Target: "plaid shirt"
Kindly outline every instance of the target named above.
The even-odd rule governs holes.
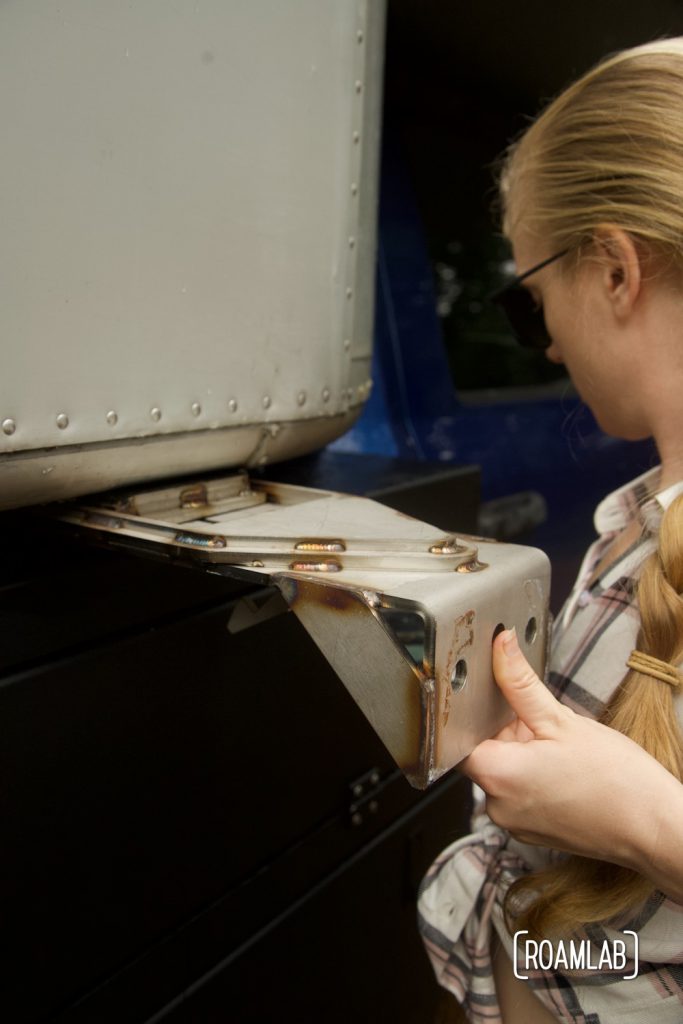
[[[598,718],[626,672],[626,660],[635,646],[639,623],[634,584],[644,560],[655,549],[657,530],[664,510],[683,489],[683,482],[656,494],[660,470],[655,469],[608,496],[596,509],[595,524],[599,537],[586,554],[575,585],[555,625],[547,682],[556,697],[580,714]],[[563,856],[553,851],[517,842],[479,810],[473,821],[474,833],[450,845],[434,862],[422,883],[418,906],[419,927],[439,982],[462,1003],[471,1021],[492,1024],[501,1020],[492,971],[490,949],[494,929],[512,960],[513,940],[505,927],[502,908],[505,894],[512,880]],[[623,975],[633,973],[633,959],[621,970],[530,970],[528,983],[556,1020],[581,1024],[679,1024],[683,1019],[683,907],[657,892],[633,919],[620,922],[622,929],[638,931],[638,977],[626,981]],[[642,523],[643,535],[594,581],[590,579],[615,536],[636,518]],[[590,962],[598,963],[604,941],[624,940],[629,958],[634,956],[634,938],[614,929],[592,925],[578,937],[591,942],[594,952]],[[677,694],[677,711],[683,727],[683,697]]]

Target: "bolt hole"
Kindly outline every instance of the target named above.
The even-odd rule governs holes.
[[[537,622],[536,618],[532,616],[527,622],[525,630],[525,642],[530,645],[533,644],[537,636]]]
[[[495,641],[496,637],[505,630],[505,625],[502,623],[498,623],[495,628],[493,632],[492,638],[492,642]]]
[[[467,680],[468,669],[467,668],[467,662],[463,659],[459,659],[455,666],[451,678],[451,686],[454,693],[459,692],[464,686]]]

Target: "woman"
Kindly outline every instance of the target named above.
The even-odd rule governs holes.
[[[487,792],[486,814],[475,815],[475,832],[443,852],[424,880],[419,904],[421,929],[439,980],[464,1006],[469,1020],[510,1023],[559,1020],[592,1024],[683,1021],[683,697],[679,667],[683,661],[683,266],[683,39],[658,42],[618,54],[592,70],[555,100],[510,151],[501,178],[504,224],[529,302],[538,309],[537,336],[547,330],[548,358],[565,362],[578,391],[606,432],[629,440],[654,436],[662,465],[605,499],[595,512],[599,538],[586,555],[575,587],[555,626],[548,683],[554,697],[534,678],[510,632],[501,635],[494,646],[495,675],[518,716],[516,723],[476,749],[462,766]],[[591,943],[594,964],[606,942],[625,941],[629,959],[626,967],[599,970],[533,966],[521,982],[513,973],[514,933]],[[517,301],[507,304],[512,315],[529,314]]]

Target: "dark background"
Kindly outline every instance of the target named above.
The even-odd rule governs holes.
[[[444,338],[455,383],[460,391],[551,382],[564,374],[541,356],[513,348],[506,326],[484,298],[498,281],[509,249],[496,231],[494,201],[494,164],[499,155],[543,105],[578,75],[608,53],[656,38],[683,33],[683,15],[680,4],[665,0],[644,4],[591,3],[499,2],[458,3],[445,0],[390,0],[388,10],[385,129],[400,149],[412,181],[434,271]]]

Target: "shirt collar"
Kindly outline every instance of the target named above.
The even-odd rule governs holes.
[[[676,497],[683,492],[683,479],[660,491],[658,489],[661,472],[661,467],[657,466],[606,496],[596,508],[594,520],[596,530],[600,536],[617,532],[626,526],[634,519],[638,519],[649,532],[657,532],[663,514]]]

